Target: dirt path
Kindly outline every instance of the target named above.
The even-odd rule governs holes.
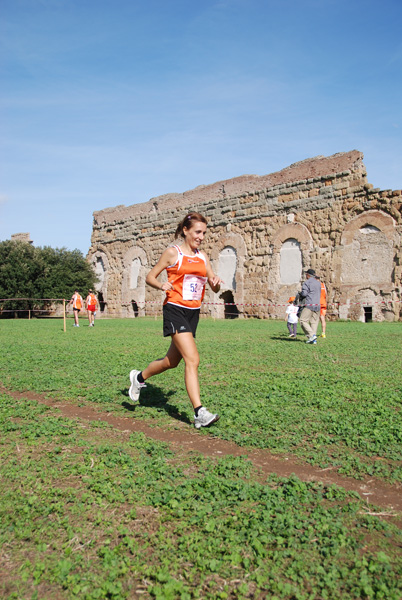
[[[194,451],[207,456],[220,456],[225,455],[242,456],[247,455],[254,465],[260,468],[264,476],[274,473],[284,477],[294,474],[303,481],[320,481],[327,485],[336,484],[348,490],[357,492],[361,498],[372,504],[382,508],[381,514],[388,515],[394,515],[392,522],[400,525],[402,517],[402,485],[391,485],[374,478],[357,480],[339,475],[333,469],[320,469],[307,464],[300,463],[293,457],[280,457],[273,455],[267,450],[242,448],[234,443],[203,435],[183,424],[183,428],[172,431],[167,431],[154,426],[150,427],[143,421],[136,421],[132,417],[118,417],[111,414],[97,410],[89,406],[81,407],[75,406],[66,402],[46,398],[42,395],[30,392],[18,392],[10,391],[0,387],[0,391],[15,398],[23,398],[35,400],[48,406],[59,409],[64,417],[94,421],[103,421],[108,423],[118,430],[126,432],[141,432],[153,439],[169,443],[175,451],[187,452]]]

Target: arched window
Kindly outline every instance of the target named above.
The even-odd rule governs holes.
[[[355,231],[352,243],[345,247],[343,254],[341,280],[343,284],[350,285],[360,285],[370,282],[372,285],[386,283],[390,284],[392,280],[393,258],[393,250],[390,242],[382,231],[375,226],[367,224]]]
[[[364,227],[360,228],[360,233],[367,234],[374,234],[380,232],[380,229],[372,225],[368,224],[367,223]]]
[[[218,274],[219,276],[224,282],[222,287],[225,289],[236,291],[236,278],[237,258],[237,254],[235,248],[227,246],[219,253]]]
[[[280,252],[280,283],[287,285],[297,283],[299,283],[302,275],[302,256],[300,244],[295,238],[288,238],[282,245]]]
[[[140,271],[141,266],[141,262],[140,258],[136,258],[132,261],[131,265],[130,274],[130,289],[136,289],[138,286],[138,279]]]
[[[97,255],[96,260],[94,267],[95,273],[98,279],[98,282],[95,287],[96,287],[97,292],[98,291],[102,289],[105,277],[105,268],[104,263],[102,257],[98,256]]]

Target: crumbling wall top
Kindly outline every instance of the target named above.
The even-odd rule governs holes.
[[[146,202],[127,206],[121,205],[94,212],[94,222],[110,223],[137,216],[144,215],[160,210],[164,211],[177,208],[181,205],[185,206],[190,205],[194,207],[198,202],[212,201],[224,195],[228,197],[254,193],[280,185],[294,183],[305,180],[315,179],[347,172],[358,172],[362,177],[365,173],[363,162],[363,154],[359,151],[353,150],[348,152],[338,153],[328,157],[319,156],[294,163],[280,171],[261,176],[255,175],[244,175],[230,179],[216,182],[212,184],[202,185],[183,193],[171,193],[152,198]]]
[[[34,242],[31,240],[30,233],[16,233],[11,235],[11,241],[19,241],[31,244]]]

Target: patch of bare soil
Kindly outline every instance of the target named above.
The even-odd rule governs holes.
[[[153,439],[169,443],[175,452],[197,452],[203,455],[219,457],[224,455],[241,456],[247,456],[252,463],[261,470],[263,477],[273,473],[283,477],[288,477],[293,474],[304,481],[319,481],[327,485],[335,484],[347,490],[357,492],[366,502],[382,508],[381,512],[373,513],[384,517],[393,516],[392,523],[401,524],[402,512],[402,486],[398,484],[391,485],[374,478],[357,480],[340,475],[330,469],[322,469],[299,462],[292,456],[284,457],[273,455],[269,451],[261,449],[246,449],[231,442],[200,434],[178,420],[178,428],[169,432],[154,425],[152,427],[143,421],[136,421],[132,417],[118,417],[88,406],[81,407],[52,399],[46,398],[42,395],[30,392],[18,392],[10,391],[0,387],[0,391],[5,393],[15,398],[23,398],[35,400],[48,406],[59,409],[64,417],[93,421],[102,421],[106,422],[118,430],[129,433],[134,432],[140,432]]]

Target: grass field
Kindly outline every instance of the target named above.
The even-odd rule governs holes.
[[[90,423],[63,418],[57,410],[31,401],[13,399],[6,392],[0,396],[2,501],[1,510],[0,591],[3,598],[173,598],[276,598],[295,599],[376,598],[401,599],[401,531],[371,513],[363,501],[339,488],[274,477],[262,483],[248,461],[230,456],[215,460],[175,453],[165,444],[151,441],[142,435],[119,432],[102,422]],[[265,448],[324,468],[332,467],[354,479],[369,475],[398,486],[402,479],[401,367],[402,323],[329,323],[326,339],[313,346],[288,339],[285,322],[249,320],[217,321],[202,319],[196,338],[201,357],[200,375],[204,404],[221,415],[220,422],[198,435],[212,435],[248,447]],[[94,328],[73,328],[71,320],[65,333],[59,320],[0,321],[0,381],[5,389],[38,392],[79,405],[91,404],[114,414],[142,420],[164,429],[191,426],[192,414],[184,385],[182,367],[151,380],[134,411],[127,394],[129,369],[145,367],[149,360],[163,355],[168,342],[162,338],[160,319],[99,320]]]

